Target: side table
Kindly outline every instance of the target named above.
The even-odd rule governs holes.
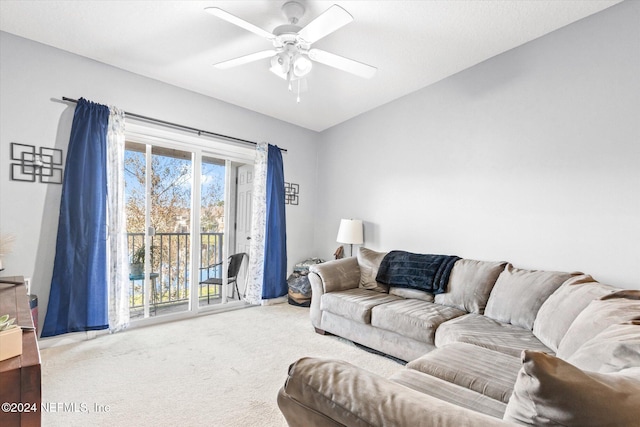
[[[40,355],[26,287],[23,277],[3,277],[6,281],[23,282],[19,285],[7,283],[0,283],[0,313],[15,317],[17,325],[23,328],[22,335],[22,354],[0,362],[0,403],[20,404],[23,408],[27,406],[36,410],[10,412],[0,411],[0,425],[8,427],[29,427],[41,425],[41,364]]]

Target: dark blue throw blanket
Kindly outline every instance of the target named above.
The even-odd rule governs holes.
[[[449,277],[454,264],[461,257],[444,255],[418,254],[402,251],[390,251],[383,259],[379,268],[376,279],[379,282],[396,287],[416,289],[436,294],[445,292]]]

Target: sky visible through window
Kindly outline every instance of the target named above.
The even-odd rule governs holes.
[[[152,225],[159,232],[187,232],[190,215],[192,178],[191,159],[157,154],[152,154],[152,188],[151,193]],[[201,221],[203,231],[220,232],[223,230],[225,167],[221,160],[205,158],[202,163],[201,190]],[[144,232],[145,192],[145,153],[137,150],[125,150],[125,200],[127,215],[127,232]]]

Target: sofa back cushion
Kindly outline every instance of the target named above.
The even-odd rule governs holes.
[[[495,284],[498,277],[505,267],[506,262],[493,262],[479,261],[468,259],[459,259],[454,265],[450,275],[446,292],[435,296],[436,303],[453,307],[463,310],[470,313],[483,314],[492,289]]]
[[[606,294],[614,292],[616,288],[596,282],[590,275],[583,274],[571,278],[562,284],[540,307],[533,326],[533,332],[540,341],[556,353],[558,349],[558,345],[577,316],[590,302]]]
[[[513,393],[509,400],[503,419],[521,424],[535,426],[597,427],[604,426],[636,426],[640,417],[640,367],[623,370],[617,373],[607,374],[595,373],[583,371],[560,359],[544,353],[525,350],[522,355],[522,367],[518,374]]]
[[[576,352],[581,346],[607,328],[612,325],[633,320],[640,320],[640,290],[621,290],[609,294],[592,301],[576,318],[561,341],[558,347],[557,356],[566,360]]]
[[[561,284],[574,275],[580,273],[572,273],[549,271],[528,270],[516,268],[509,263],[499,276],[490,294],[484,314],[492,319],[532,330],[537,313],[543,303]]]
[[[617,372],[623,369],[634,367],[640,367],[640,320],[633,320],[625,323],[611,325],[581,346],[577,351],[568,358],[567,362],[583,370],[604,373]]]
[[[358,250],[357,259],[360,270],[361,277],[359,285],[360,288],[369,289],[381,292],[388,292],[388,286],[384,284],[377,282],[376,278],[380,264],[387,253],[385,252],[377,252],[364,247],[362,247]]]

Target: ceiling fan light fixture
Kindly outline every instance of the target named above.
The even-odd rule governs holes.
[[[302,77],[306,75],[311,71],[312,67],[312,63],[310,59],[298,53],[293,59],[292,64],[293,72],[296,77]]]
[[[274,56],[271,60],[271,66],[270,70],[277,75],[285,79],[290,67],[291,63],[289,55],[285,52],[281,52]]]
[[[204,9],[209,13],[223,20],[260,36],[272,42],[273,49],[258,52],[214,64],[215,68],[226,69],[264,59],[270,58],[270,71],[287,82],[289,90],[293,92],[295,87],[297,94],[297,99],[300,103],[300,93],[306,91],[307,85],[306,76],[312,71],[314,61],[361,77],[370,78],[376,73],[376,68],[360,62],[312,47],[312,44],[334,32],[353,21],[353,16],[340,6],[334,4],[303,27],[298,25],[305,12],[305,0],[285,0],[282,9],[288,23],[277,27],[270,33],[255,25],[217,7],[209,7]]]

